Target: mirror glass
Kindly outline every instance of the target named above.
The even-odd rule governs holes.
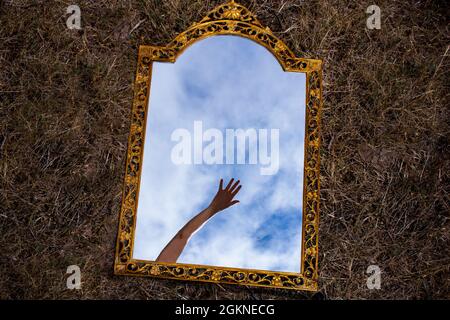
[[[274,271],[300,272],[301,258],[303,179],[305,121],[306,77],[304,73],[284,72],[275,57],[264,47],[248,39],[234,36],[214,36],[195,43],[179,56],[175,63],[153,62],[139,195],[133,259]]]

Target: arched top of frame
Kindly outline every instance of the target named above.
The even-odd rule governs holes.
[[[275,36],[269,28],[262,25],[253,13],[243,6],[234,1],[230,1],[213,9],[199,22],[194,24],[185,31],[176,36],[167,46],[163,47],[144,45],[140,45],[140,58],[151,61],[168,62],[175,62],[177,58],[184,50],[195,42],[214,35],[232,35],[241,36],[254,41],[263,46],[271,52],[280,64],[284,71],[299,72],[306,72],[321,69],[321,60],[298,58],[288,47],[284,42]]]
[[[226,3],[215,8],[207,14],[207,16],[202,19],[199,23],[203,23],[211,21],[226,20],[230,20],[246,22],[260,27],[263,27],[254,14],[250,12],[247,8],[239,4],[234,1],[229,1],[231,2]]]

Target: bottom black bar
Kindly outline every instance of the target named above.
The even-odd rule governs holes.
[[[313,317],[320,320],[322,316],[329,315],[336,317],[344,317],[355,316],[359,319],[363,319],[367,316],[379,316],[384,318],[388,311],[386,307],[394,307],[399,309],[403,318],[409,315],[417,315],[417,312],[428,310],[439,312],[439,306],[443,309],[449,305],[448,301],[352,301],[282,300],[219,301],[214,300],[182,301],[165,300],[161,301],[106,301],[102,300],[90,301],[85,300],[57,301],[42,300],[40,301],[0,301],[0,307],[3,312],[12,311],[16,316],[23,312],[29,313],[31,310],[33,315],[37,316],[41,313],[46,316],[53,314],[60,319],[66,315],[84,318],[89,315],[90,309],[96,309],[101,312],[102,318],[109,317],[114,320],[119,317],[126,318],[136,318],[136,315],[145,315],[145,319],[176,319],[180,320],[189,319],[299,319],[307,317]],[[429,305],[433,306],[429,310]]]

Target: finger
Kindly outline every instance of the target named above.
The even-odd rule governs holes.
[[[235,190],[235,188],[239,185],[240,181],[239,179],[238,182],[237,180],[229,190],[230,192],[234,192],[232,191]]]
[[[235,178],[232,178],[227,185],[225,189],[227,190],[231,185],[233,183],[234,179]]]
[[[232,195],[233,198],[240,190],[242,186],[241,184],[240,186],[233,191],[231,195]]]
[[[241,201],[237,200],[233,200],[233,202],[232,200],[228,206],[229,207],[233,206],[233,205],[238,203]]]
[[[220,179],[219,188],[219,190],[222,190],[223,186],[223,179]]]

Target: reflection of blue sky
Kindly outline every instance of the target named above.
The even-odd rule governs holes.
[[[297,272],[300,268],[302,182],[303,176],[303,152],[305,100],[305,74],[284,72],[273,56],[264,48],[247,39],[229,36],[215,36],[195,44],[180,56],[175,64],[165,63],[155,63],[153,69],[146,137],[134,252],[134,258],[154,261],[162,249],[185,223],[209,204],[217,190],[219,178],[227,181],[232,177],[240,179],[243,186],[237,198],[242,202],[217,214],[192,236],[178,262],[185,263]],[[271,176],[260,175],[260,165],[176,165],[171,162],[171,149],[176,143],[171,140],[171,133],[178,128],[186,128],[193,133],[193,123],[198,120],[203,121],[203,129],[216,128],[225,133],[225,129],[280,129],[280,164],[278,173]]]

